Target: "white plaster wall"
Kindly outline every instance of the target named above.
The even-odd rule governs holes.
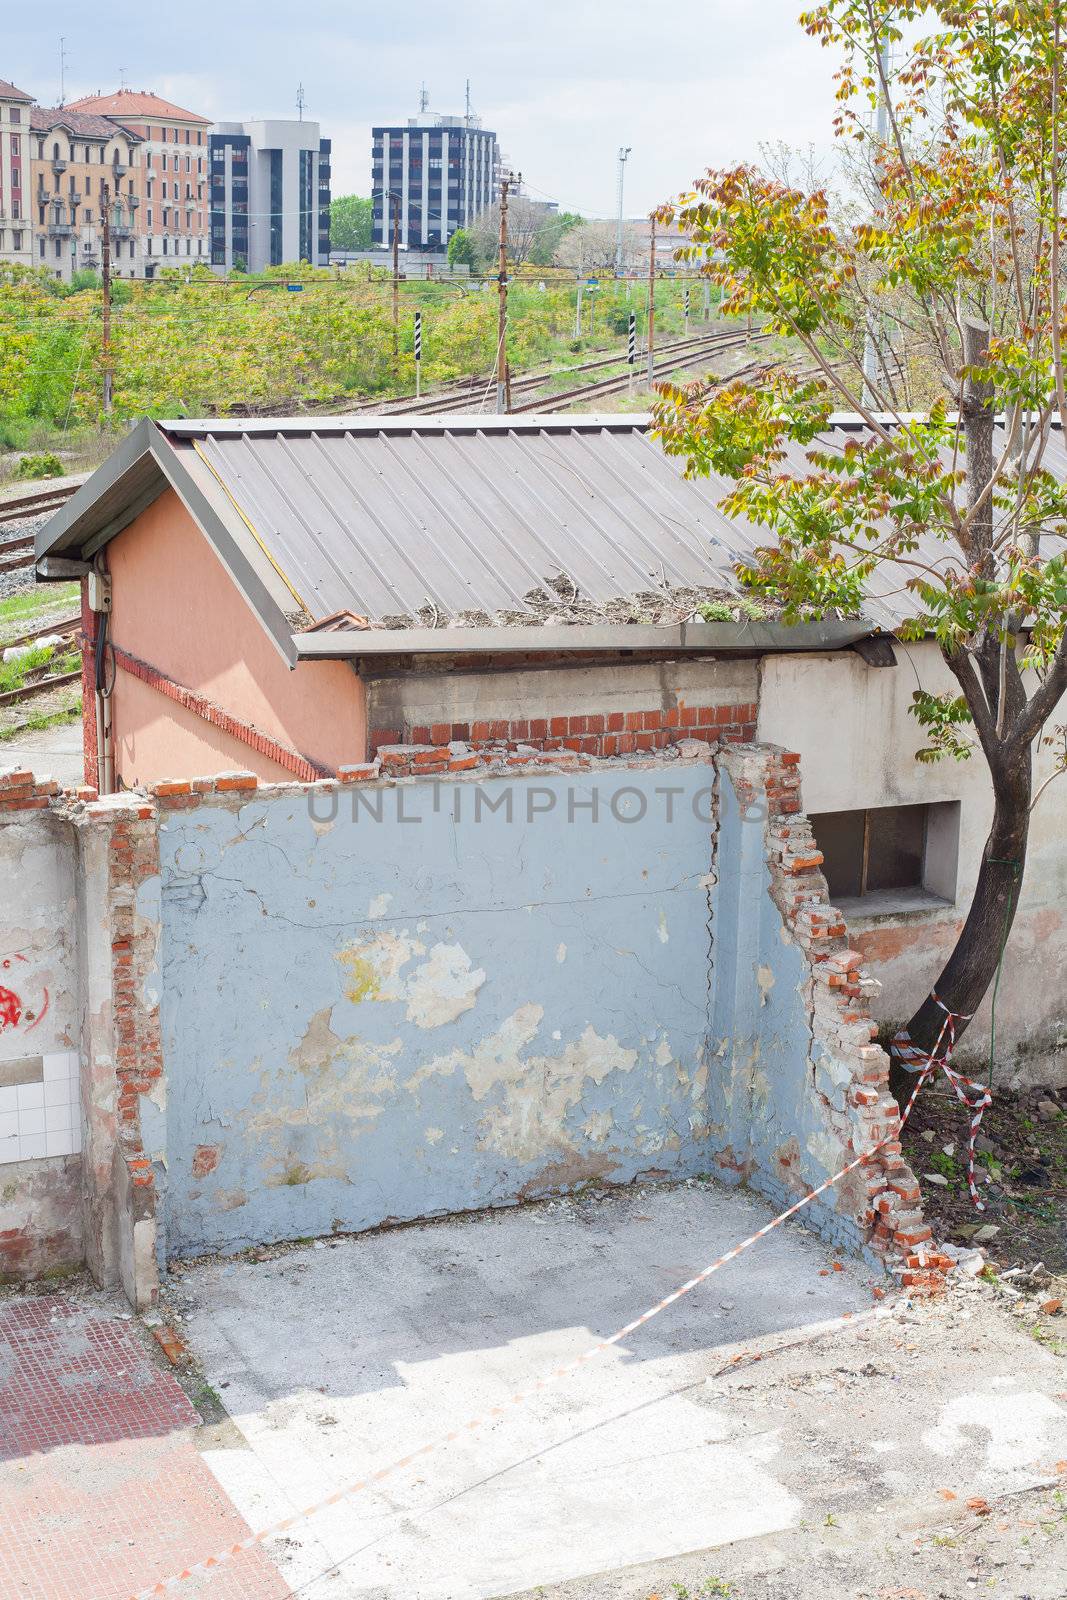
[[[73,841],[62,825],[46,815],[34,813],[0,825],[0,881],[4,886],[4,905],[0,925],[0,1164],[72,1155],[81,1149],[77,1046],[78,1000]]]
[[[930,765],[916,762],[915,753],[926,741],[909,708],[915,688],[958,690],[934,645],[895,643],[898,667],[874,670],[853,652],[766,657],[762,664],[758,738],[800,752],[804,808],[810,815],[831,810],[957,800],[961,806],[959,863],[955,905],[881,916],[849,916],[850,933],[884,988],[874,1008],[884,1022],[904,1021],[934,983],[968,909],[993,808],[988,771],[980,751],[963,764],[949,759]],[[1024,884],[997,1000],[997,1047],[993,1072],[1018,1072],[1026,1081],[1067,1082],[1067,855],[1067,780],[1066,776],[1049,786],[1034,813]],[[967,1035],[961,1058],[988,1062],[990,1042],[989,997]],[[1051,754],[1042,750],[1035,758],[1035,788],[1051,768]]]

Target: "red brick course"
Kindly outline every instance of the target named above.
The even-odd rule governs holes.
[[[706,741],[749,742],[755,740],[757,709],[756,703],[735,703],[713,706],[689,706],[682,704],[663,709],[556,715],[544,718],[488,719],[473,722],[437,723],[371,729],[367,740],[372,757],[384,747],[410,745],[435,749],[462,742],[477,751],[488,745],[527,746],[538,752],[567,749],[596,758],[658,750],[687,737]]]

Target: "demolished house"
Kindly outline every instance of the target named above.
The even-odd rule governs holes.
[[[80,1256],[146,1304],[165,1258],[517,1201],[581,1184],[713,1172],[787,1202],[892,1131],[895,1114],[874,1019],[901,1021],[927,990],[965,914],[992,803],[982,764],[920,765],[910,694],[949,683],[934,644],[893,641],[910,599],[887,571],[864,616],[791,626],[747,602],[735,574],[758,535],[718,509],[726,484],[686,480],[637,417],[465,417],[142,423],[39,535],[38,576],[83,579],[86,792],[60,795],[18,773],[4,781],[0,855],[19,868],[3,946],[20,963],[0,1047],[0,1148],[18,1213],[0,1234],[0,1264],[13,1271]],[[1031,834],[1030,867],[1004,971],[997,1021],[1000,1048],[1054,1080],[1067,1048],[1064,994],[1042,976],[1065,956],[1063,807],[1054,789]],[[927,1236],[913,1179],[894,1142],[809,1209],[812,1222],[843,1247],[899,1260]],[[823,443],[855,434],[843,417]]]

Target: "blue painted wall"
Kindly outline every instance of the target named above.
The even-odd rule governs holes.
[[[503,1203],[597,1179],[623,1182],[641,1174],[685,1175],[708,1169],[710,1149],[741,1135],[742,1106],[715,1083],[722,1059],[705,1049],[719,1040],[750,981],[735,921],[767,926],[776,979],[752,1028],[775,1035],[760,1048],[795,1061],[808,1049],[802,1008],[789,997],[796,955],[781,943],[777,912],[765,893],[761,828],[733,824],[717,865],[728,894],[712,885],[711,765],[678,762],[655,768],[362,789],[335,798],[317,791],[269,791],[240,806],[215,802],[161,817],[163,1046],[167,1080],[164,1249],[177,1255]]]

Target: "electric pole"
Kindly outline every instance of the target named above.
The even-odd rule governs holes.
[[[508,408],[508,393],[506,343],[508,278],[507,271],[507,222],[509,189],[514,178],[510,172],[501,176],[499,231],[498,293],[498,340],[496,366],[496,411],[503,414]]]
[[[101,184],[102,248],[102,330],[101,353],[103,388],[103,410],[105,414],[111,414],[113,399],[113,379],[111,358],[111,290],[110,189],[106,182]]]
[[[399,197],[391,190],[390,195],[393,208],[392,263],[392,312],[393,334],[393,353],[394,371],[398,363],[399,341],[399,234],[400,230]]]
[[[624,243],[624,184],[625,164],[632,147],[620,147],[618,154],[617,234],[616,239],[616,277],[621,276],[623,267]]]
[[[647,378],[650,387],[654,377],[654,341],[655,295],[656,240],[655,215],[650,218],[650,232],[649,241],[650,245],[648,295],[647,369]]]

